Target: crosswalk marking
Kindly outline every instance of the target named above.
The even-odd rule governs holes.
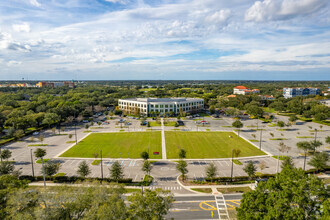
[[[183,188],[180,186],[150,186],[152,187],[148,187],[148,189],[153,190],[158,189],[156,188],[160,188],[166,190],[180,190]]]

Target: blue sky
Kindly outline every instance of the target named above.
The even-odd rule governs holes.
[[[328,0],[263,0],[259,1],[249,0],[179,0],[12,0],[8,1],[0,1],[0,80],[12,80],[24,78],[31,80],[66,80],[71,79],[86,80],[155,79],[194,79],[220,79],[311,80],[330,80],[330,4]]]

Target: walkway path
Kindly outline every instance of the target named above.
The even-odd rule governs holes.
[[[163,118],[161,118],[161,131],[162,147],[162,159],[167,159],[166,152],[166,148],[165,137],[165,133],[164,129],[165,130]]]

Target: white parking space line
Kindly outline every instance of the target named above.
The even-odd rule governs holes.
[[[71,160],[73,161],[69,164],[72,165],[75,161],[76,160]]]
[[[226,161],[222,161],[227,165],[225,166],[229,166],[229,165]]]
[[[136,175],[134,181],[136,181],[138,176],[139,175]]]
[[[131,160],[128,166],[131,166],[132,160]]]
[[[194,179],[197,180],[195,173],[194,174]]]
[[[121,165],[125,162],[124,161],[123,159],[120,165]]]
[[[132,166],[134,167],[136,163],[136,160],[135,160],[133,165]]]

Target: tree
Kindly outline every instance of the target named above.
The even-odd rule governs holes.
[[[88,163],[86,161],[82,161],[78,166],[77,174],[80,175],[80,176],[85,178],[87,176],[91,173],[91,169],[89,167]]]
[[[48,125],[49,128],[50,126],[50,125],[58,123],[60,120],[60,116],[55,113],[45,113],[44,118],[42,122],[42,124]]]
[[[57,174],[61,166],[61,164],[59,163],[57,163],[53,161],[50,161],[44,164],[45,176],[46,174],[49,178],[50,177],[56,174],[56,172]]]
[[[232,182],[233,174],[233,162],[234,158],[239,156],[241,152],[241,150],[237,149],[232,149],[232,157],[231,172],[231,180]]]
[[[143,194],[140,192],[135,193],[127,198],[130,203],[130,207],[129,205],[128,211],[132,219],[149,219],[147,220],[156,219],[164,219],[168,212],[171,207],[171,205],[174,201],[173,196],[170,191],[166,191],[159,189],[153,191],[146,189]]]
[[[215,163],[210,163],[206,168],[205,170],[207,178],[211,178],[213,181],[213,178],[217,176],[217,167],[213,164]]]
[[[276,174],[275,178],[271,178],[265,182],[260,182],[254,190],[243,194],[243,198],[239,208],[237,208],[237,215],[238,219],[314,219],[318,219],[325,214],[321,212],[322,206],[328,197],[328,193],[321,180],[312,175],[309,176],[301,169],[285,167],[280,173]]]
[[[289,121],[292,123],[293,123],[298,120],[297,116],[296,115],[292,115],[289,117]]]
[[[309,150],[313,150],[312,149],[310,142],[306,141],[303,141],[299,142],[295,145],[299,148],[297,149],[303,150],[305,155],[304,158],[304,171],[305,169],[307,155],[307,151]]]
[[[327,152],[320,152],[322,153],[317,153],[313,155],[313,156],[308,163],[310,165],[314,167],[317,171],[318,172],[319,170],[323,170],[327,167],[327,163],[329,160],[329,156]]]
[[[186,150],[182,148],[181,148],[179,152],[179,154],[178,154],[180,159],[185,159],[186,157]]]
[[[285,126],[285,123],[282,121],[278,121],[277,124],[277,126],[281,128]]]
[[[2,175],[11,174],[14,170],[15,166],[14,168],[14,164],[8,161],[4,161],[0,163],[0,176]]]
[[[24,136],[24,131],[21,129],[15,131],[13,136],[17,139],[18,139]]]
[[[110,174],[111,178],[117,182],[121,179],[122,179],[124,175],[123,174],[123,169],[119,162],[117,161],[115,161],[112,165],[110,169],[108,170],[110,170]]]
[[[330,136],[327,136],[325,142],[328,144],[330,144]]]
[[[288,167],[292,169],[294,168],[294,163],[291,157],[287,156],[285,157],[284,158],[281,165],[281,169],[286,169],[284,168]]]
[[[38,138],[41,143],[43,143],[44,139],[44,136],[42,135],[41,134]]]
[[[146,173],[146,175],[150,175],[151,169],[152,171],[152,166],[150,161],[146,160],[145,160],[142,167],[142,171]]]
[[[70,139],[74,136],[71,134],[69,134],[68,137]]]
[[[187,165],[186,161],[185,161],[181,159],[176,166],[177,170],[181,173],[182,177],[183,182],[185,180],[185,176],[188,172]]]
[[[2,160],[7,160],[7,162],[10,157],[11,157],[12,153],[10,150],[6,149],[4,149],[1,153],[0,157],[1,157]]]
[[[256,168],[253,162],[254,161],[249,161],[243,169],[245,173],[246,172],[251,180],[255,175],[256,169]]]
[[[149,155],[148,152],[144,151],[143,152],[142,151],[140,155],[142,159],[147,160],[149,159]]]
[[[316,140],[312,141],[310,143],[312,150],[313,148],[314,154],[316,152],[316,148],[317,148],[323,145],[324,144],[320,141]]]
[[[46,154],[46,150],[41,148],[37,148],[34,153],[34,154],[36,158],[40,158],[42,162],[42,170],[44,183],[44,187],[46,187],[45,172],[44,161],[43,159]],[[42,137],[42,138],[44,137],[40,135],[39,138]]]
[[[256,118],[262,117],[264,112],[263,113],[263,109],[255,105],[249,105],[247,109],[246,113],[254,117],[258,117]]]
[[[244,127],[243,126],[243,124],[240,120],[236,120],[236,121],[232,123],[232,126],[238,129],[238,135],[239,137],[240,128]]]

